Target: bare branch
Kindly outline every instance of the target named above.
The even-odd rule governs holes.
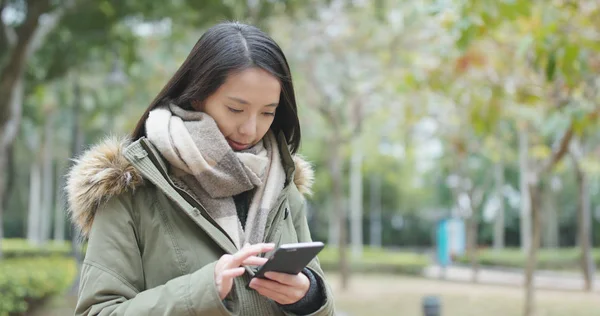
[[[341,133],[339,119],[332,110],[330,106],[332,102],[331,98],[323,91],[318,79],[315,74],[317,72],[313,69],[316,69],[315,63],[312,59],[308,61],[308,65],[306,73],[310,86],[321,95],[323,96],[313,107],[330,123],[340,138]]]
[[[552,153],[546,163],[542,164],[542,168],[541,168],[539,173],[543,174],[547,172],[553,168],[564,156],[568,152],[569,146],[574,134],[574,123],[572,120],[567,130],[563,136],[559,144]]]
[[[19,114],[20,105],[15,105],[15,102],[21,102],[22,95],[22,89],[18,86],[22,78],[28,58],[42,45],[46,37],[56,26],[59,20],[70,6],[74,5],[74,1],[71,0],[64,5],[53,11],[48,13],[51,7],[50,0],[31,1],[27,9],[27,15],[24,22],[15,30],[17,37],[16,44],[9,54],[6,61],[6,66],[0,70],[0,94],[2,97],[0,100],[0,129],[7,128],[8,130],[0,130],[0,135],[4,138],[10,140],[12,135],[10,126],[4,126],[11,118]],[[2,5],[6,4],[3,0]]]
[[[0,27],[2,28],[0,36],[0,49],[6,51],[13,48],[16,44],[17,38],[15,30],[10,26],[5,24],[1,17],[4,10],[6,8],[7,2],[6,0],[2,0],[0,3]]]
[[[32,37],[31,43],[28,48],[27,53],[28,57],[37,51],[43,44],[48,34],[52,32],[58,25],[58,24],[67,11],[75,6],[75,0],[67,0],[64,5],[56,9],[52,12],[41,15],[39,23],[42,24],[35,31]]]
[[[569,150],[571,141],[574,135],[574,121],[571,121],[570,125],[560,141],[559,145],[553,152],[547,162],[543,164],[539,174],[545,173],[549,171],[553,168],[555,164],[559,162]],[[600,113],[600,107],[597,107],[593,112],[586,114],[591,118],[596,118]]]

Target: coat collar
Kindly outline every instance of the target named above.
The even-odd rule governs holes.
[[[141,148],[143,143],[152,150],[152,144],[144,138],[133,142],[129,139],[108,138],[89,149],[76,159],[74,165],[67,175],[67,184],[66,188],[69,206],[69,211],[71,219],[78,227],[84,236],[88,235],[91,228],[96,211],[102,204],[110,198],[131,191],[144,184],[145,178],[139,167],[134,162],[131,155],[141,155],[142,151],[132,149]],[[283,164],[286,174],[286,184],[294,183],[300,193],[307,195],[311,194],[311,188],[314,177],[314,172],[310,164],[301,157],[290,153],[284,135],[280,132],[278,139]],[[157,168],[166,170],[165,160],[161,158],[154,162]]]

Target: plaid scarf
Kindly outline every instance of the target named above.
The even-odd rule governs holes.
[[[285,177],[275,136],[270,130],[261,141],[249,149],[238,152],[233,151],[220,131],[214,119],[205,113],[185,110],[172,103],[167,106],[160,107],[151,111],[146,122],[146,131],[148,139],[152,142],[171,165],[173,174],[187,186],[217,223],[227,232],[238,248],[247,243],[252,244],[262,242],[268,214],[283,188]],[[244,230],[238,217],[233,197],[239,194],[251,190],[252,197]]]

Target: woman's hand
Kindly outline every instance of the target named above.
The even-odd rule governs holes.
[[[263,244],[247,245],[245,246],[233,255],[229,254],[223,255],[217,262],[215,269],[215,282],[221,301],[228,295],[232,288],[234,278],[243,275],[245,270],[241,265],[248,265],[257,266],[264,265],[267,260],[266,258],[257,257],[258,254],[270,251],[274,249],[274,244]]]
[[[289,305],[297,302],[305,296],[310,287],[310,281],[306,275],[302,272],[296,275],[292,275],[283,273],[268,272],[264,274],[267,279],[254,278],[250,283],[250,287],[254,289],[260,294],[269,298],[282,305]]]

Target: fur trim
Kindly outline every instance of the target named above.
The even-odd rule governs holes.
[[[74,161],[74,165],[67,175],[66,189],[69,206],[68,211],[72,222],[78,226],[83,236],[88,236],[96,212],[99,206],[110,198],[129,191],[133,191],[137,187],[143,184],[143,177],[139,172],[123,155],[123,150],[130,144],[130,140],[111,137],[90,148]],[[314,181],[314,172],[310,163],[298,155],[293,157],[296,169],[294,183],[302,195],[312,195],[311,187]]]
[[[68,196],[69,212],[71,219],[79,228],[84,236],[88,235],[97,209],[104,202],[110,198],[125,192],[129,189],[133,189],[143,183],[142,176],[124,156],[122,151],[129,143],[127,139],[108,138],[85,152],[76,160],[74,165],[67,175],[66,191]]]
[[[295,184],[301,194],[306,195],[312,195],[312,186],[314,182],[314,171],[310,163],[302,157],[296,154],[293,158],[295,166],[294,184]]]

